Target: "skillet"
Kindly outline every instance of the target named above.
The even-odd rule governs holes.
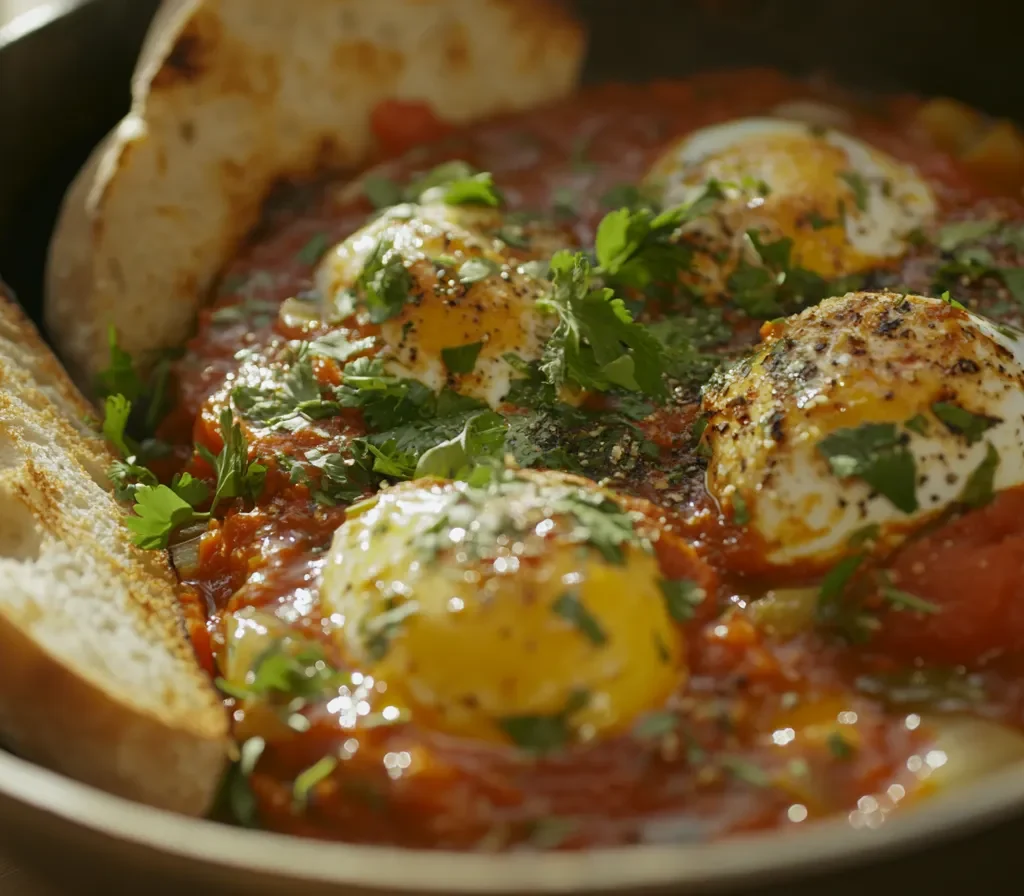
[[[723,891],[860,865],[859,873],[828,877],[829,892],[851,892],[884,882],[924,888],[927,881],[954,885],[956,869],[967,867],[973,886],[983,885],[977,871],[1020,831],[1011,826],[965,839],[970,829],[989,828],[1024,804],[1024,776],[1014,769],[920,813],[890,822],[883,833],[854,834],[842,822],[794,838],[760,837],[708,847],[658,847],[573,856],[456,857],[306,843],[224,829],[130,805],[35,768],[0,754],[0,815],[8,840],[25,848],[26,859],[49,871],[80,878],[83,872],[108,874],[121,887],[161,879],[176,891],[183,883],[236,887],[247,892],[363,892],[442,893]],[[968,8],[951,2],[822,4],[803,0],[700,2],[590,0],[578,6],[593,28],[586,80],[638,80],[733,64],[768,64],[798,73],[826,72],[844,83],[871,88],[912,88],[923,93],[951,95],[998,114],[1020,114],[1024,107],[1024,83],[1005,76],[1015,31],[1010,22],[995,27],[1002,4],[984,1]],[[52,4],[0,33],[0,268],[32,313],[38,312],[42,262],[58,199],[88,150],[124,110],[132,61],[155,3],[144,0],[84,0]],[[894,865],[890,854],[924,847],[932,850]],[[807,893],[827,886],[820,877],[806,880]]]

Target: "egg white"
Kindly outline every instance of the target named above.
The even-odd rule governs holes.
[[[745,506],[752,527],[765,542],[768,561],[779,564],[808,561],[831,562],[846,551],[852,535],[868,526],[879,526],[881,540],[894,543],[958,501],[971,474],[979,468],[991,445],[999,455],[993,485],[995,492],[1024,483],[1024,340],[978,316],[937,299],[881,293],[853,293],[828,300],[776,326],[754,354],[715,379],[704,391],[701,408],[708,421],[704,437],[711,454],[706,478],[709,491],[730,512]],[[825,436],[868,423],[895,423],[916,465],[918,509],[907,514],[856,477],[838,478],[818,448]],[[953,404],[973,413],[999,419],[974,444],[942,423],[932,408],[938,402]],[[923,422],[923,433],[905,425],[916,416]]]
[[[726,276],[745,250],[743,237],[747,230],[759,230],[763,240],[793,239],[793,263],[828,278],[857,273],[902,256],[908,248],[907,234],[933,220],[937,204],[931,189],[912,168],[842,131],[803,122],[766,117],[737,120],[698,130],[674,143],[653,166],[646,178],[647,189],[666,205],[686,204],[701,196],[712,178],[725,184],[727,199],[713,219],[694,222],[689,229],[717,264],[700,266],[711,287],[723,290]],[[794,116],[793,110],[782,109],[783,116]],[[796,113],[807,115],[807,108],[797,108]]]

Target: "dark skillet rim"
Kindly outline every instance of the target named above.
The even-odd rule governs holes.
[[[65,17],[80,7],[85,7],[94,0],[40,0],[39,5],[19,14],[5,24],[0,26],[0,50],[19,41]]]
[[[843,818],[789,831],[740,836],[719,842],[622,847],[578,852],[479,854],[350,845],[234,828],[204,819],[195,819],[140,805],[72,780],[0,751],[0,792],[15,802],[127,846],[158,853],[165,857],[223,872],[266,875],[295,884],[308,883],[422,894],[471,894],[603,892],[685,886],[690,892],[707,892],[746,881],[766,882],[810,872],[835,871],[863,860],[876,860],[955,837],[1002,820],[1024,807],[1024,764],[1013,765],[975,784],[931,800],[922,808],[894,815],[877,830],[854,830]]]

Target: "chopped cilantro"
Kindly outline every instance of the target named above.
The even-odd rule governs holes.
[[[655,398],[663,398],[667,392],[663,377],[663,352],[661,346],[645,327],[635,322],[621,299],[614,297],[610,288],[593,288],[590,264],[585,255],[562,250],[551,259],[553,286],[550,296],[537,301],[539,306],[558,315],[559,324],[546,346],[541,369],[549,381],[557,387],[568,381],[583,388],[606,391],[616,387],[641,392]]]
[[[945,252],[953,252],[969,244],[974,243],[991,235],[999,228],[998,222],[990,220],[968,220],[947,224],[939,230],[936,239],[936,243],[939,249]]]
[[[544,753],[566,746],[572,739],[571,717],[589,703],[589,694],[585,691],[576,691],[570,697],[565,708],[560,713],[553,715],[532,715],[510,716],[499,720],[499,726],[516,745],[526,750],[537,753]]]
[[[295,701],[304,704],[318,701],[337,694],[339,688],[350,683],[349,675],[333,667],[327,659],[322,647],[314,642],[300,641],[287,637],[276,640],[260,653],[247,673],[243,683],[229,682],[221,678],[217,680],[217,686],[226,694],[239,700],[268,701],[288,706],[293,712],[297,709]]]
[[[121,395],[129,402],[136,402],[146,391],[146,385],[136,369],[131,355],[119,346],[116,329],[111,325],[108,330],[109,366],[96,375],[95,389],[100,396]]]
[[[994,496],[994,484],[996,472],[1001,459],[994,446],[988,441],[984,458],[970,475],[965,483],[959,498],[960,502],[972,508],[979,508],[990,502]]]
[[[732,495],[733,522],[737,525],[742,526],[747,525],[750,521],[750,513],[746,502],[741,493],[737,492]]]
[[[633,737],[643,740],[659,739],[678,730],[680,720],[677,714],[667,711],[660,711],[646,714],[640,718],[632,730]]]
[[[291,365],[255,385],[238,385],[231,392],[232,403],[246,420],[274,429],[295,429],[305,421],[322,419],[337,414],[342,405],[334,399],[325,399],[309,358],[312,351],[309,343],[299,345]],[[340,356],[345,353],[336,342],[329,341],[317,347],[318,353],[332,352]]]
[[[492,175],[488,172],[481,172],[470,177],[454,181],[448,184],[444,191],[443,198],[445,203],[452,205],[461,205],[466,204],[499,207],[504,203],[504,198],[493,182]]]
[[[344,363],[350,360],[355,356],[371,350],[376,344],[376,338],[371,336],[351,341],[347,332],[343,330],[338,330],[326,334],[314,340],[308,344],[308,351],[310,355],[329,358],[339,363]]]
[[[577,592],[568,591],[562,594],[552,605],[552,611],[567,621],[579,630],[593,645],[600,646],[607,643],[608,638],[597,619],[591,614],[581,601]]]
[[[441,356],[446,368],[450,374],[468,374],[472,372],[483,345],[482,340],[460,346],[441,349]]]
[[[821,440],[817,446],[819,453],[826,458],[834,475],[840,478],[856,477],[868,484],[873,490],[885,497],[898,509],[908,514],[916,511],[919,505],[916,494],[916,468],[914,458],[906,446],[905,439],[892,423],[879,424],[867,423],[857,427],[840,429]]]
[[[104,403],[104,418],[102,426],[102,433],[105,439],[115,447],[125,458],[135,453],[128,445],[125,431],[131,411],[131,402],[122,394],[108,395]]]
[[[830,751],[834,757],[845,760],[853,757],[855,751],[852,745],[846,740],[841,732],[835,730],[830,732],[826,739],[826,743]]]
[[[260,464],[248,462],[247,443],[239,425],[234,422],[230,409],[223,408],[219,420],[221,437],[223,444],[221,451],[215,456],[204,445],[197,446],[198,452],[213,468],[218,478],[210,513],[214,511],[222,499],[242,497],[257,497],[262,490],[267,468]]]
[[[766,788],[771,786],[772,782],[770,776],[759,766],[750,761],[737,756],[722,755],[717,759],[721,767],[739,781],[758,788]]]
[[[911,611],[931,615],[939,613],[939,607],[931,602],[893,586],[887,573],[883,572],[880,576],[880,586],[879,591],[884,600],[893,608],[897,610]]]
[[[500,269],[497,263],[485,257],[479,256],[468,259],[459,267],[458,276],[461,283],[465,285],[470,285],[483,280],[497,273]]]
[[[1002,422],[1000,418],[973,413],[955,404],[944,402],[936,402],[931,407],[932,411],[939,420],[954,434],[963,435],[969,446],[981,440],[985,431]]]
[[[687,622],[693,618],[696,608],[700,606],[706,596],[706,592],[694,582],[690,580],[663,580],[659,581],[659,586],[665,601],[670,616],[677,622]]]
[[[391,179],[380,175],[370,175],[363,180],[363,193],[376,209],[381,209],[400,204],[405,197],[401,186]]]
[[[316,264],[326,252],[330,245],[329,237],[324,233],[320,232],[315,234],[299,251],[296,257],[299,262],[304,265],[311,266]]]
[[[869,196],[869,188],[863,176],[854,171],[847,171],[839,174],[839,176],[850,188],[853,193],[856,206],[859,210],[864,211],[867,209]]]
[[[905,428],[919,435],[927,436],[930,428],[927,418],[920,414],[917,414],[904,422]]]
[[[400,254],[394,251],[393,240],[380,239],[368,257],[356,283],[357,292],[361,295],[372,323],[381,323],[399,314],[408,300],[413,286],[411,277]]]
[[[293,810],[303,812],[308,805],[310,795],[316,786],[328,778],[338,767],[339,761],[336,757],[328,755],[323,757],[311,766],[302,771],[295,779],[293,785]]]
[[[499,460],[503,452],[508,425],[504,418],[491,411],[484,411],[469,418],[462,431],[453,439],[439,443],[421,454],[413,472],[416,477],[430,476],[461,479],[466,478],[476,464],[489,460]]]
[[[173,531],[191,522],[195,517],[193,507],[166,485],[144,485],[134,489],[134,516],[126,517],[125,524],[134,533],[133,542],[138,546],[145,549],[165,549],[168,545],[170,536]]]

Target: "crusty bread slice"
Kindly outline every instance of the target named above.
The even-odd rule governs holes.
[[[198,815],[210,807],[227,755],[227,719],[214,689],[197,664],[182,625],[174,591],[174,578],[163,553],[135,549],[123,524],[123,511],[110,493],[105,472],[113,458],[87,422],[95,412],[78,393],[35,330],[0,284],[0,740],[30,759],[117,794],[165,808]]]
[[[146,40],[133,81],[133,108],[70,192],[50,251],[45,322],[74,380],[87,390],[103,357],[108,325],[117,325],[122,346],[143,360],[149,351],[181,344],[188,334],[198,308],[219,271],[258,220],[263,200],[276,181],[366,164],[374,149],[371,112],[385,99],[423,100],[444,120],[466,122],[504,111],[525,108],[565,95],[575,87],[585,50],[584,31],[556,0],[165,0]]]

